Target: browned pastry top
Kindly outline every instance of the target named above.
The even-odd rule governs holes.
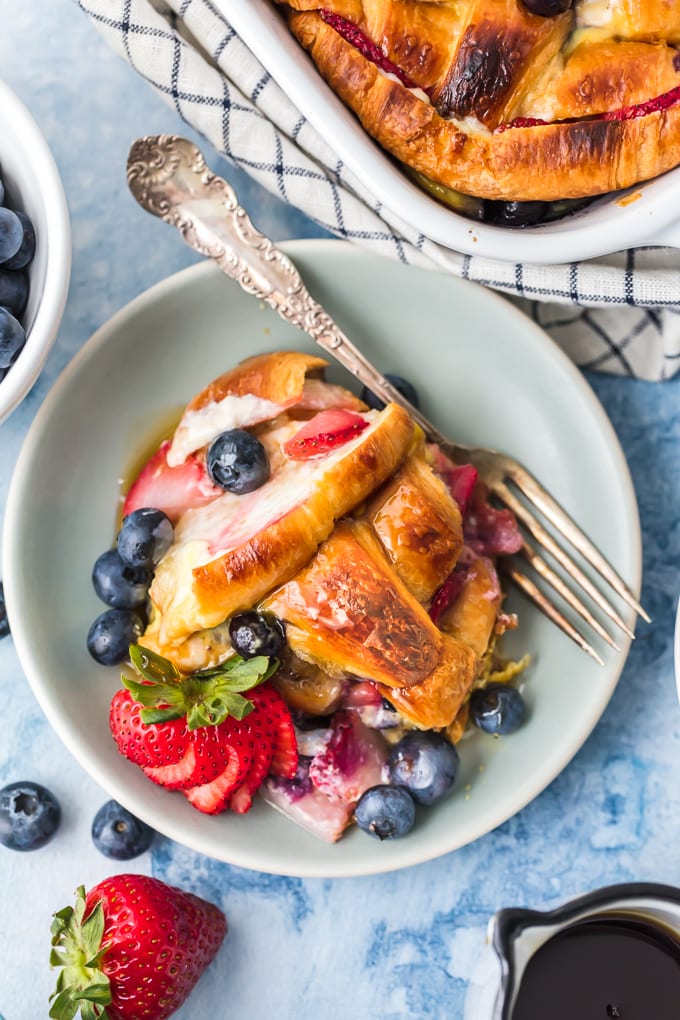
[[[368,131],[399,160],[442,185],[482,197],[510,200],[553,199],[590,196],[626,187],[680,164],[680,20],[680,2],[669,0],[576,0],[568,11],[548,18],[533,14],[518,0],[285,0],[290,26],[331,86],[356,113]]]

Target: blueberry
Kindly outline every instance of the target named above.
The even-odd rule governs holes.
[[[5,188],[4,183],[2,179],[0,179],[0,206],[4,205],[5,195]]]
[[[551,203],[539,201],[486,201],[484,207],[484,221],[500,226],[515,227],[523,227],[535,225],[550,218],[551,208]]]
[[[87,648],[91,655],[97,662],[108,666],[117,664],[127,660],[130,644],[136,643],[144,631],[144,623],[139,614],[129,609],[112,608],[97,617],[90,628],[87,637]]]
[[[249,659],[257,656],[280,657],[285,645],[285,631],[283,623],[277,618],[269,614],[261,614],[254,611],[244,611],[231,617],[228,628],[231,643],[236,652],[244,659]]]
[[[15,215],[20,219],[23,230],[23,238],[20,246],[16,253],[2,264],[2,268],[15,271],[23,269],[29,265],[35,255],[36,241],[35,231],[32,222],[24,212],[17,210]]]
[[[542,17],[551,17],[559,15],[571,9],[574,0],[522,0],[523,6],[532,14]]]
[[[145,603],[152,578],[152,573],[146,569],[129,567],[121,558],[116,549],[110,549],[100,555],[95,563],[92,574],[92,581],[96,593],[103,602],[115,608],[132,609]]]
[[[391,782],[395,785],[406,788],[414,799],[421,804],[430,805],[442,798],[451,788],[456,778],[459,766],[459,756],[453,744],[441,734],[430,732],[412,731],[402,738],[393,748],[388,759],[388,767]]]
[[[248,431],[241,429],[232,429],[221,434],[211,444],[207,453],[206,464],[208,472],[214,483],[225,490],[237,494],[245,494],[262,486],[269,479],[270,467],[266,452],[259,440]]]
[[[0,207],[0,262],[4,262],[8,259],[12,258],[19,250],[23,241],[24,229],[21,220],[16,212],[4,207]]]
[[[385,377],[415,408],[419,408],[419,396],[414,386],[406,379],[398,375],[389,373],[385,373]],[[379,410],[385,407],[385,403],[368,388],[364,387],[361,394],[361,399],[371,408]]]
[[[7,308],[0,306],[0,371],[9,368],[17,358],[26,341],[26,334],[24,328]]]
[[[10,629],[4,594],[4,587],[2,581],[0,581],[0,638],[7,637],[10,633]]]
[[[524,719],[526,709],[523,697],[516,688],[500,683],[491,683],[473,692],[470,698],[470,716],[474,724],[485,732],[495,735],[507,735],[516,731],[521,725]]]
[[[406,788],[387,785],[376,785],[365,791],[357,803],[355,810],[355,816],[358,826],[374,838],[381,840],[403,837],[412,829],[415,819],[415,802]]]
[[[0,843],[12,850],[29,851],[40,848],[50,841],[59,827],[61,816],[61,809],[57,800],[51,792],[40,784],[29,781],[11,783],[0,790]]]
[[[106,857],[117,860],[129,860],[139,856],[149,848],[155,836],[155,830],[134,816],[114,800],[109,800],[98,810],[93,820],[91,833],[94,846]]]
[[[144,507],[133,511],[124,518],[117,540],[117,550],[124,563],[134,569],[151,569],[160,562],[172,543],[173,537],[173,528],[164,511],[148,507]]]
[[[4,307],[14,315],[19,316],[25,309],[28,297],[28,279],[25,273],[21,271],[9,271],[0,266],[0,306]]]

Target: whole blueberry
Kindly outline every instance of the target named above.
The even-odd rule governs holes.
[[[110,549],[100,555],[93,566],[92,581],[96,593],[101,600],[112,607],[132,609],[145,603],[152,578],[151,570],[130,567],[121,558],[117,549]]]
[[[237,653],[244,659],[249,659],[257,656],[280,657],[285,645],[285,631],[283,623],[276,617],[270,614],[262,614],[252,610],[238,613],[230,618],[228,627],[231,644]]]
[[[130,860],[142,854],[150,847],[155,835],[155,830],[134,816],[114,800],[109,800],[98,810],[93,820],[91,833],[94,846],[106,857],[117,860]]]
[[[421,804],[430,805],[441,799],[453,787],[459,768],[459,756],[453,744],[441,734],[429,731],[412,731],[404,736],[393,748],[388,759],[389,776],[394,785],[406,788],[414,799]]]
[[[415,819],[415,802],[406,788],[387,785],[376,785],[365,791],[359,799],[355,809],[355,819],[360,828],[374,838],[381,840],[403,837],[412,829]]]
[[[12,850],[29,851],[38,849],[50,841],[59,827],[61,816],[61,808],[55,796],[46,788],[40,784],[30,781],[20,781],[8,785],[0,790],[0,843]]]
[[[33,225],[29,217],[23,211],[17,210],[16,215],[20,220],[23,230],[23,237],[20,245],[16,253],[2,264],[2,269],[15,270],[23,269],[28,266],[34,257],[36,246],[36,237]]]
[[[484,221],[500,226],[515,227],[523,227],[535,225],[549,218],[551,207],[550,203],[541,201],[493,201],[489,200],[484,203]]]
[[[551,17],[559,15],[571,9],[574,0],[522,0],[523,6],[532,14],[542,17]]]
[[[419,397],[416,389],[410,381],[399,375],[389,373],[385,373],[385,377],[415,408],[419,408]],[[379,410],[385,407],[385,403],[367,387],[363,387],[361,395],[361,399],[371,408]]]
[[[163,511],[148,506],[133,511],[124,518],[117,540],[117,550],[124,563],[131,568],[150,570],[160,562],[172,543],[174,534],[172,525]]]
[[[208,472],[214,483],[225,490],[237,494],[244,494],[259,488],[268,480],[270,473],[269,461],[264,447],[254,435],[244,429],[232,429],[221,434],[212,442],[207,452],[206,463]]]
[[[495,735],[507,735],[516,731],[524,720],[526,712],[525,702],[520,692],[514,687],[500,683],[490,683],[485,687],[474,691],[470,698],[470,717],[475,725],[487,733]]]
[[[93,658],[101,664],[109,666],[118,664],[128,659],[130,644],[135,644],[144,632],[144,624],[140,615],[134,610],[113,608],[98,616],[91,626],[87,636],[87,648]]]
[[[20,316],[25,309],[28,297],[28,277],[24,271],[9,271],[0,265],[0,306],[4,307],[15,316]]]
[[[26,334],[23,327],[12,313],[6,307],[0,307],[0,371],[8,368],[14,363],[26,341]]]
[[[4,594],[4,587],[2,581],[0,581],[0,638],[7,637],[10,633],[10,629]]]
[[[8,259],[12,258],[19,250],[23,241],[24,229],[21,221],[16,212],[4,207],[0,207],[0,262],[4,262]]]

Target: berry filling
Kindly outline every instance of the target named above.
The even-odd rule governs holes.
[[[668,92],[638,104],[631,105],[585,118],[570,118],[560,121],[550,122],[536,118],[519,117],[505,124],[501,124],[494,130],[498,133],[513,128],[522,128],[547,125],[551,123],[575,123],[583,121],[626,121],[642,117],[669,109],[680,101],[680,86],[676,86]]]
[[[323,21],[330,25],[346,41],[356,49],[368,60],[386,73],[393,75],[408,89],[414,89],[418,87],[409,77],[406,73],[385,56],[376,44],[355,25],[338,15],[326,9],[320,9],[318,12]]]
[[[584,118],[568,118],[564,120],[551,122],[539,118],[525,117],[518,117],[495,128],[495,132],[499,133],[512,128],[523,128],[547,125],[551,123],[571,123],[590,120],[623,121],[639,118],[668,109],[680,101],[680,85],[667,92],[643,102]],[[411,90],[420,88],[401,68],[384,55],[380,48],[357,26],[338,15],[326,9],[320,9],[317,14],[368,60],[384,72],[397,78],[402,85]],[[425,87],[422,91],[429,93],[429,89]]]

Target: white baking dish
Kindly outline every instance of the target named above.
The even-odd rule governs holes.
[[[419,189],[371,137],[325,82],[270,0],[213,0],[216,6],[301,112],[371,193],[407,224],[443,246],[463,253],[514,262],[520,261],[542,264],[557,264],[585,259],[636,246],[667,245],[680,248],[680,222],[678,204],[680,193],[680,168],[624,193],[606,196],[578,213],[547,225],[518,229],[503,228],[474,222],[448,209]]]

